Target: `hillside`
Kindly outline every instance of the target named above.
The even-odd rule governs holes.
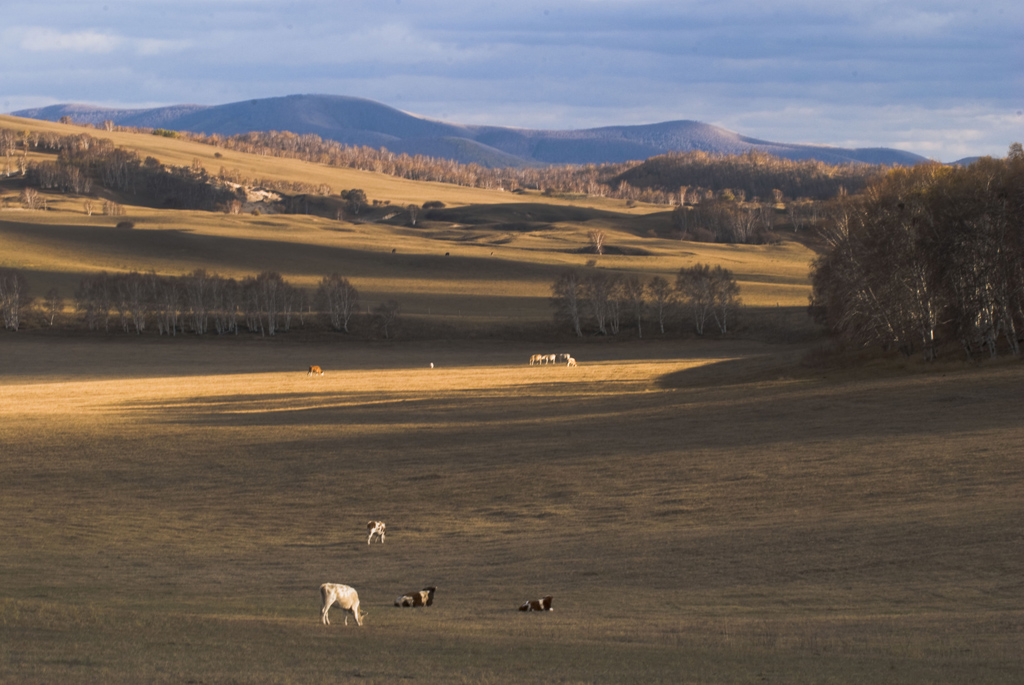
[[[15,116],[54,121],[66,116],[78,123],[100,124],[108,120],[120,126],[165,129],[226,135],[255,131],[288,131],[298,134],[314,134],[349,145],[385,148],[397,153],[420,154],[490,167],[548,164],[596,164],[641,160],[671,152],[701,151],[718,154],[739,154],[753,149],[792,160],[814,159],[833,164],[856,162],[872,164],[914,164],[926,160],[919,155],[888,148],[857,149],[772,142],[746,136],[698,121],[683,120],[636,126],[614,126],[577,130],[540,130],[448,123],[417,116],[367,99],[331,95],[292,95],[211,106],[185,105],[139,110],[106,109],[74,104],[64,104],[15,112]]]
[[[285,186],[321,187],[327,195],[296,194],[289,199],[302,213],[281,213],[271,206],[250,206],[240,213],[173,209],[160,202],[142,203],[97,186],[87,195],[43,191],[47,211],[27,211],[18,200],[22,181],[14,177],[0,182],[0,266],[24,272],[36,298],[54,288],[69,301],[83,277],[102,273],[152,272],[161,276],[177,276],[200,269],[238,280],[266,271],[278,272],[287,282],[312,294],[323,276],[339,271],[359,290],[364,310],[396,299],[404,315],[438,336],[453,331],[551,332],[551,283],[569,266],[595,273],[673,280],[678,270],[698,262],[724,265],[736,275],[745,305],[791,308],[792,316],[808,327],[804,309],[809,293],[808,268],[813,252],[798,242],[742,246],[680,242],[666,207],[593,196],[560,196],[531,191],[516,193],[404,179],[379,173],[240,152],[185,140],[130,132],[89,129],[88,134],[163,163],[205,170],[229,169],[239,176]],[[19,132],[77,134],[82,128],[0,116],[0,127]],[[339,218],[327,208],[341,204],[341,191],[363,189],[368,205],[359,213]],[[607,254],[595,256],[588,238],[593,231],[603,232]],[[100,208],[106,198],[123,203],[124,216],[105,216]],[[413,227],[408,207],[440,203],[444,208],[424,210]],[[56,155],[32,151],[28,162],[52,161]],[[678,336],[683,320],[674,318],[669,331]]]

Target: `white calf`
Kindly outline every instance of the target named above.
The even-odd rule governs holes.
[[[370,545],[375,535],[377,536],[382,544],[384,543],[386,528],[384,521],[369,521],[367,524],[367,529],[369,534],[367,544]]]
[[[362,619],[366,614],[360,612],[360,602],[357,592],[349,586],[342,584],[326,583],[319,586],[322,600],[321,615],[322,624],[329,625],[328,611],[335,604],[345,611],[345,625],[347,626],[348,614],[352,614],[358,626],[362,626]]]

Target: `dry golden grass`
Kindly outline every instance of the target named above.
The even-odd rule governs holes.
[[[1018,364],[832,379],[792,371],[781,348],[746,343],[589,346],[577,352],[580,368],[527,366],[533,347],[505,344],[295,345],[278,342],[30,339],[9,334],[0,338],[0,512],[0,578],[0,680],[63,681],[335,682],[339,680],[446,682],[1016,682],[1024,664],[1021,524],[1024,519],[1023,428],[1017,414],[1024,372]],[[358,588],[368,615],[365,628],[318,625],[317,585],[341,581]],[[439,586],[436,607],[412,611],[390,606],[396,594],[429,584]],[[519,602],[551,593],[557,610],[547,615],[519,614]],[[388,543],[367,547],[364,524],[373,517],[389,522]],[[306,378],[306,365],[323,365],[325,377]]]

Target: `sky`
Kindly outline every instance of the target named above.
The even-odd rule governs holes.
[[[456,123],[560,130],[694,119],[763,140],[856,147],[894,147],[947,163],[976,154],[1004,157],[1011,142],[1024,142],[1024,4],[1018,0],[859,0],[839,3],[828,0],[549,0],[274,0],[39,0],[0,3],[0,112],[71,102],[122,108],[141,108],[177,104],[215,105],[257,98],[313,93],[364,97],[414,114]]]

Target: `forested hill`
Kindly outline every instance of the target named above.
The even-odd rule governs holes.
[[[298,134],[313,134],[345,144],[378,148],[384,147],[393,152],[441,158],[493,168],[555,164],[599,164],[641,160],[672,152],[702,151],[714,154],[734,155],[754,150],[793,160],[817,160],[831,164],[862,163],[912,165],[926,160],[922,156],[889,148],[856,149],[771,142],[748,137],[712,125],[684,120],[637,126],[614,126],[590,129],[557,131],[454,124],[423,118],[367,99],[327,95],[293,95],[212,106],[186,105],[136,110],[109,109],[67,104],[17,111],[16,116],[56,121],[68,116],[73,122],[99,125],[107,121],[122,126],[232,135],[252,131],[288,131]]]

